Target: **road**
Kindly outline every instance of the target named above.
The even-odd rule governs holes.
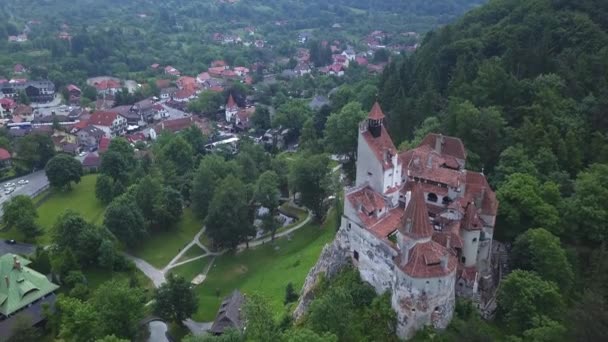
[[[5,255],[3,254],[10,253],[24,255],[33,254],[36,249],[36,245],[27,244],[23,243],[9,244],[4,241],[0,241],[0,255]]]
[[[26,195],[30,197],[33,197],[39,194],[44,189],[48,188],[49,184],[48,180],[44,171],[42,170],[5,182],[0,183],[0,216],[2,213],[2,207],[3,203],[7,201],[13,197],[17,195]],[[4,195],[4,183],[15,183],[16,187],[15,191],[8,195]],[[18,181],[27,179],[30,183],[23,185],[18,185]]]
[[[164,120],[169,120],[187,117],[192,116],[189,113],[173,108],[162,103],[164,108],[167,112],[169,116]]]

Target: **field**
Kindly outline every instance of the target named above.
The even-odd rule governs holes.
[[[50,194],[46,193],[33,200],[40,203],[38,210],[38,223],[45,233],[37,238],[37,243],[44,245],[50,243],[50,236],[49,232],[58,217],[68,209],[71,209],[81,214],[84,218],[93,223],[100,224],[103,219],[104,206],[95,198],[95,186],[97,175],[87,175],[82,178],[80,183],[74,185],[70,191],[63,191],[52,189]],[[20,241],[24,240],[23,236],[13,229],[8,231],[0,233],[0,238],[12,238]],[[45,200],[41,199],[47,194],[49,195]]]
[[[190,282],[192,279],[205,270],[213,258],[213,256],[208,256],[185,264],[177,267],[170,270],[169,273],[180,275]]]
[[[152,265],[158,268],[164,268],[179,252],[183,248],[193,239],[196,234],[202,227],[202,223],[192,212],[190,208],[184,210],[182,218],[175,228],[160,232],[155,232],[148,237],[141,245],[131,252],[133,255],[143,259]]]
[[[281,238],[273,244],[269,244],[235,254],[227,254],[217,257],[204,283],[196,288],[199,301],[199,311],[193,315],[193,319],[199,321],[209,321],[213,320],[222,299],[235,289],[239,289],[245,293],[258,293],[268,298],[272,307],[273,312],[282,313],[285,287],[291,281],[296,289],[300,289],[309,270],[315,264],[324,245],[332,240],[335,233],[335,216],[330,213],[329,218],[321,227],[314,224],[309,224],[294,233],[291,238]],[[185,272],[177,268],[176,272],[180,273]]]

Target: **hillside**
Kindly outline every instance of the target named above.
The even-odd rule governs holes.
[[[417,145],[427,132],[437,132],[461,138],[468,149],[470,167],[488,174],[500,202],[495,235],[496,240],[513,243],[510,266],[515,271],[505,278],[498,294],[497,326],[502,333],[516,335],[524,340],[600,340],[608,323],[606,319],[608,293],[602,273],[608,266],[603,260],[608,233],[605,199],[608,192],[608,20],[608,2],[597,0],[492,0],[487,4],[470,12],[456,22],[426,35],[421,47],[413,55],[394,60],[384,72],[380,84],[380,100],[388,116],[390,132],[402,149]],[[458,318],[450,328],[444,340],[452,340],[458,336],[490,337],[496,332],[482,324],[463,321]],[[518,290],[544,288],[529,298]],[[542,300],[555,300],[554,305],[542,304]]]
[[[414,56],[394,64],[386,71],[383,79],[382,102],[389,112],[393,134],[400,140],[412,138],[414,129],[426,118],[434,113],[441,113],[443,119],[448,119],[449,105],[466,99],[477,107],[497,107],[510,130],[498,147],[489,153],[481,145],[472,151],[483,156],[481,163],[486,169],[494,167],[501,149],[515,143],[524,143],[531,151],[539,149],[545,140],[552,142],[550,148],[561,166],[575,174],[581,165],[603,160],[607,156],[598,149],[602,144],[588,137],[606,133],[608,126],[605,105],[608,92],[608,3],[604,1],[496,0],[471,12],[454,24],[427,35],[426,40]],[[567,152],[564,144],[578,150]],[[572,156],[581,154],[580,160],[571,160]],[[474,146],[477,141],[469,141],[466,146]],[[448,132],[456,133],[452,128],[445,127]],[[544,129],[535,132],[540,125]],[[451,97],[459,98],[450,102]]]

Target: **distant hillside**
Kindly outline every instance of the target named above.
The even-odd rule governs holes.
[[[411,57],[393,63],[385,72],[382,82],[381,100],[389,115],[391,132],[398,140],[411,139],[414,135],[414,129],[430,116],[438,117],[440,126],[435,119],[426,122],[423,129],[434,128],[450,134],[464,135],[465,143],[480,158],[475,167],[493,169],[503,148],[520,142],[532,157],[542,150],[550,154],[548,158],[573,175],[584,165],[592,162],[605,161],[608,156],[606,149],[608,120],[608,0],[494,0],[486,5],[472,11],[455,23],[428,34],[421,48]],[[477,118],[468,123],[462,104],[466,101],[479,112]],[[494,115],[487,114],[492,106]]]

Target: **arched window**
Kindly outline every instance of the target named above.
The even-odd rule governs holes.
[[[438,196],[434,193],[430,193],[427,195],[427,199],[429,202],[433,202],[436,203],[438,200]]]
[[[473,243],[477,242],[477,238],[473,238],[472,241]]]
[[[449,205],[451,203],[451,199],[447,196],[444,196],[442,199],[442,204],[445,205]]]

